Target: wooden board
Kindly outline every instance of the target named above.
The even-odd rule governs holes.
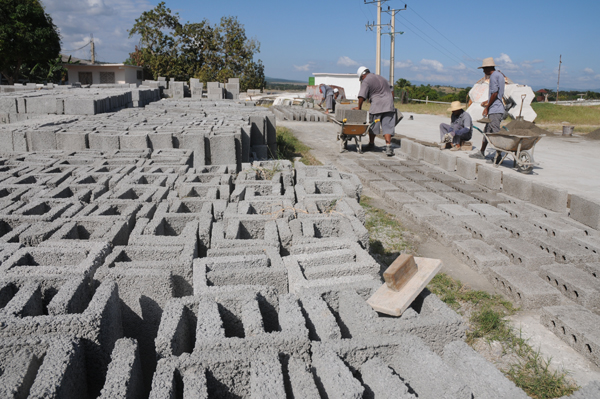
[[[389,289],[396,291],[400,291],[403,286],[416,274],[418,270],[413,255],[402,254],[396,258],[396,259],[386,270],[383,274],[384,279]]]
[[[393,316],[401,316],[404,311],[409,307],[416,298],[439,271],[442,266],[442,261],[438,259],[422,258],[414,258],[418,268],[417,273],[411,278],[401,290],[397,292],[390,290],[385,283],[366,301],[375,311]]]

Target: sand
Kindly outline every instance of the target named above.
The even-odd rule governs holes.
[[[548,131],[539,127],[532,122],[524,121],[520,121],[514,120],[509,123],[505,126],[510,130],[507,134],[515,135],[530,136],[550,135],[552,134]]]
[[[600,129],[596,129],[598,130],[593,131],[586,135],[584,136],[590,139],[596,140],[600,140]]]

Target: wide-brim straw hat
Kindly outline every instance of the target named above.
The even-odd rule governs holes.
[[[495,65],[493,57],[488,57],[490,58],[485,58],[482,63],[482,67],[478,67],[478,69],[480,69],[488,67],[493,67],[497,66]]]
[[[451,104],[450,108],[448,108],[448,111],[455,111],[461,109],[463,109],[461,104],[460,101],[453,101]]]

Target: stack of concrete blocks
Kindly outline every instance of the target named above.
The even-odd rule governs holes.
[[[191,96],[193,99],[202,99],[204,87],[204,83],[202,82],[198,79],[191,78],[190,80],[190,84]]]
[[[222,83],[216,82],[207,82],[207,98],[210,100],[222,100],[226,98],[226,94],[224,85]]]
[[[275,115],[279,120],[299,121],[306,122],[327,122],[327,116],[322,112],[317,111],[312,109],[307,109],[300,106],[288,105],[277,105],[269,108]]]
[[[240,89],[240,79],[238,78],[231,78],[227,81],[229,82],[225,84],[226,95],[225,98],[231,100],[235,100],[239,99]]]

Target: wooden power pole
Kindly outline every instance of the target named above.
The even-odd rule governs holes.
[[[560,75],[562,60],[562,55],[560,55],[559,62],[558,76],[557,87],[557,91],[555,103],[556,104],[558,103],[559,91]]]

